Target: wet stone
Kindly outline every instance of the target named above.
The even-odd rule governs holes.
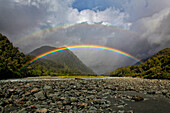
[[[52,89],[52,87],[47,85],[45,85],[43,89],[46,90]]]
[[[41,91],[39,92],[34,94],[35,97],[42,100],[46,98],[45,97],[43,91]]]
[[[37,88],[35,88],[31,90],[31,93],[35,93],[39,91],[39,89]]]
[[[144,98],[140,96],[134,96],[133,95],[132,100],[136,101],[140,101],[144,100]]]
[[[36,112],[41,113],[47,113],[48,110],[45,108],[40,108],[36,110]]]

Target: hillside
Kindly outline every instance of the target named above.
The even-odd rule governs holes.
[[[60,64],[66,67],[68,67],[68,69],[77,71],[83,74],[96,74],[93,71],[80,61],[78,57],[75,55],[74,54],[74,53],[69,50],[65,51],[64,51],[54,54],[48,56],[43,58],[44,59],[54,62],[58,64]],[[30,53],[28,54],[31,56],[36,56],[51,50],[56,49],[56,48],[48,46],[43,46],[41,47],[37,49],[36,49]]]
[[[14,45],[9,41],[7,37],[2,35],[1,33],[0,35],[0,79],[13,78],[22,77],[20,76],[25,76],[28,74],[23,71],[22,72],[18,72],[18,69],[30,59],[30,57],[26,56],[22,53],[19,52],[18,48],[12,46]]]
[[[147,78],[159,78],[164,79],[162,78],[169,79],[170,79],[170,48],[165,48],[167,49],[164,49],[160,51],[156,54],[151,57],[146,61],[142,64],[138,65],[133,65],[131,66],[118,68],[118,69],[110,73],[112,77],[113,76],[121,76],[119,77],[126,76],[138,77]]]

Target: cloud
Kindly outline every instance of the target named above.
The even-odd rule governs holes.
[[[148,50],[147,54],[152,54],[161,49],[163,49],[167,47],[170,47],[169,45],[170,41],[170,22],[169,24],[170,16],[170,8],[166,8],[166,9],[159,11],[161,12],[156,13],[150,17],[143,18],[139,20],[135,23],[132,26],[133,30],[134,29],[141,34],[141,40],[145,40],[145,42],[147,42],[150,47],[147,46],[147,48],[146,47],[142,49],[149,49]]]
[[[129,14],[130,18],[129,17],[129,21],[133,22],[145,17],[149,17],[158,12],[162,10],[170,7],[170,1],[168,0],[160,0],[162,1],[158,0],[129,0],[129,2],[128,2],[124,5],[123,6],[124,11]]]
[[[38,0],[26,0],[28,1],[22,0],[1,0],[0,3],[0,15],[4,15],[1,17],[0,26],[0,32],[4,33],[10,37],[13,37],[12,41],[16,40],[20,38],[24,37],[25,34],[29,34],[38,30],[59,25],[66,24],[71,24],[84,22],[91,23],[99,23],[107,25],[111,25],[128,29],[130,28],[131,23],[127,22],[126,21],[129,15],[123,12],[120,12],[120,10],[113,7],[109,7],[102,11],[96,11],[88,9],[80,11],[78,11],[78,9],[72,7],[74,0],[42,0],[44,1]]]
[[[22,42],[14,46],[19,46],[20,50],[26,53],[31,51],[34,49],[43,45],[49,45],[57,47],[78,44],[94,44],[106,46],[122,50],[135,56],[139,58],[145,58],[151,55],[159,50],[163,49],[169,45],[170,33],[170,9],[167,7],[170,7],[170,1],[166,0],[127,0],[126,2],[123,0],[109,0],[105,1],[101,0],[91,0],[91,3],[89,0],[82,2],[82,0],[79,1],[75,0],[7,0],[0,0],[0,32],[7,36],[13,42],[22,39],[26,36],[30,36],[29,38],[25,38]],[[79,58],[84,61],[84,63],[101,73],[102,71],[106,72],[121,66],[130,65],[136,62],[127,58],[114,53],[109,53],[105,51],[97,50],[74,50],[73,52],[78,55]],[[29,35],[35,32],[40,31],[47,28],[50,28],[64,24],[69,26],[56,29],[52,29],[44,30],[44,32],[38,32],[37,35]],[[85,2],[90,2],[87,4],[82,4]],[[75,25],[78,23],[82,23],[83,24]]]

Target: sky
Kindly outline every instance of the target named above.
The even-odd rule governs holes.
[[[114,48],[119,49],[132,55],[140,59],[146,58],[152,55],[162,49],[170,47],[170,0],[0,0],[0,33],[7,36],[9,40],[13,42],[14,46],[18,46],[21,52],[27,53],[31,52],[31,51],[44,45],[47,45],[57,47],[79,44],[92,44],[105,46]],[[125,66],[134,64],[135,62],[123,56],[117,54],[99,50],[81,50],[72,50],[85,64],[93,69],[98,73],[102,73],[109,72],[121,66]],[[48,28],[54,28],[52,29],[46,29]]]

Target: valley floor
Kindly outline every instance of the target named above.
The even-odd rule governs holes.
[[[170,113],[170,80],[152,80],[136,78],[112,78],[110,79],[85,79],[55,80],[30,81],[12,81],[14,82],[8,81],[4,82],[0,81],[0,112],[8,113],[11,112],[21,112],[19,113],[36,112],[42,113],[51,112],[82,112],[80,113],[87,112],[102,112],[125,113]]]

